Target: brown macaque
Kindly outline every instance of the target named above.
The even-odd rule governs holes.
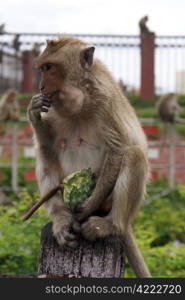
[[[39,56],[41,51],[40,52],[40,47],[39,43],[35,42],[37,43],[34,43],[32,50],[35,57],[38,57]]]
[[[20,34],[16,34],[12,42],[12,45],[15,50],[18,51],[20,50],[21,43],[20,40]]]
[[[3,121],[18,121],[19,119],[20,113],[20,109],[17,97],[18,94],[16,90],[10,89],[12,90],[8,90],[2,97],[0,101],[0,120]]]
[[[34,131],[37,163],[36,164],[36,172],[41,195],[43,196],[62,182],[64,178],[75,171],[87,168],[91,168],[96,177],[96,184],[92,194],[86,201],[78,205],[74,213],[65,206],[60,191],[47,202],[47,210],[53,222],[53,232],[60,246],[77,247],[79,233],[89,240],[94,240],[111,235],[117,235],[122,237],[130,264],[134,269],[138,277],[150,277],[150,274],[136,245],[131,230],[131,222],[145,194],[146,186],[149,176],[149,170],[147,156],[147,144],[145,136],[134,111],[122,92],[118,84],[107,69],[99,60],[94,58],[94,47],[74,38],[65,36],[55,41],[47,41],[47,47],[37,60],[37,65],[42,70],[41,93],[33,97],[28,108],[28,115]]]
[[[151,32],[146,24],[148,20],[148,16],[144,16],[139,22],[140,33],[143,34],[141,33],[147,34],[145,33],[150,33]]]
[[[176,95],[173,93],[169,93],[162,96],[161,97],[157,103],[157,108],[158,114],[160,118],[163,122],[169,123],[173,123],[177,121],[179,117],[179,113],[180,107],[177,102]]]

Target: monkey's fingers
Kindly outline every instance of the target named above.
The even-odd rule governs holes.
[[[47,109],[44,105],[43,107],[42,105],[41,112],[48,112],[48,107]]]
[[[51,105],[51,103],[47,101],[43,101],[42,104],[41,111],[44,112],[48,112],[49,109],[48,109]]]
[[[38,95],[34,95],[31,100],[32,101],[38,101],[36,100],[42,97],[42,94],[36,94]]]
[[[100,227],[96,226],[93,227],[90,222],[86,221],[88,222],[83,223],[81,227],[82,235],[88,240],[92,241],[96,239],[97,237],[98,239],[99,228]]]
[[[69,230],[64,230],[63,232],[63,236],[66,241],[72,241],[76,240],[76,236],[68,231]]]
[[[42,101],[42,105],[45,106],[50,107],[51,105],[51,101],[47,99],[43,99]]]
[[[55,234],[55,236],[60,247],[64,247],[75,248],[78,246],[78,241],[75,240],[71,241],[68,240],[68,241],[64,238],[63,233],[57,233],[59,234]]]
[[[30,112],[37,116],[39,116],[41,111],[41,107],[37,108],[33,108],[35,109],[31,111],[33,112]]]
[[[51,105],[51,103],[50,99],[49,99],[46,97],[45,96],[42,100],[42,106],[41,111],[44,112],[48,112],[49,109],[48,109]]]
[[[32,106],[32,110],[35,109],[40,108],[42,105],[42,100],[40,100],[36,102],[33,102]]]
[[[40,114],[42,105],[42,101],[40,100],[37,102],[32,103],[32,107],[30,108],[29,112],[33,117],[35,116],[36,118],[40,117]]]
[[[72,230],[76,233],[80,233],[81,229],[81,228],[80,224],[76,221],[73,221],[72,228]]]
[[[71,242],[68,241],[65,246],[67,246],[67,247],[75,249],[78,245],[78,241],[69,241]]]
[[[33,103],[32,107],[32,111],[37,114],[41,112],[42,111],[46,112],[48,111],[48,107],[52,106],[51,105],[49,102],[40,100],[40,101]]]

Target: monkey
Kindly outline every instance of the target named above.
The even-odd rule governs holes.
[[[17,53],[20,49],[21,43],[20,38],[20,34],[16,34],[12,42],[12,45],[16,52],[17,50]]]
[[[173,93],[168,93],[162,96],[161,97],[157,103],[157,111],[158,115],[163,122],[168,123],[173,123],[177,121],[179,117],[180,106],[179,106],[177,102],[176,95]]]
[[[54,40],[47,40],[46,48],[37,59],[37,66],[41,71],[42,75],[39,94],[33,96],[28,106],[28,118],[33,129],[36,158],[36,173],[39,189],[42,197],[60,185],[65,177],[76,171],[90,167],[97,178],[95,187],[90,197],[76,207],[75,211],[71,212],[64,204],[61,193],[57,192],[46,204],[48,214],[52,220],[52,227],[53,233],[59,245],[63,247],[77,247],[79,234],[91,241],[111,235],[116,235],[121,237],[124,243],[128,259],[138,277],[151,277],[149,272],[132,234],[131,223],[146,192],[146,185],[149,179],[150,171],[147,156],[147,145],[146,138],[134,111],[127,99],[123,94],[117,82],[104,64],[94,57],[95,47],[73,37],[64,36]]]
[[[36,57],[40,55],[40,47],[39,43],[35,42],[32,49],[34,56]]]
[[[3,121],[18,121],[19,119],[20,113],[20,109],[19,104],[17,99],[17,95],[18,95],[17,91],[13,89],[10,89],[3,95],[0,101],[0,120]]]
[[[148,20],[148,16],[144,16],[139,22],[140,33],[142,34],[142,33],[146,34],[151,32],[150,31],[147,25],[146,24]]]

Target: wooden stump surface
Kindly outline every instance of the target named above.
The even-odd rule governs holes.
[[[81,237],[79,241],[79,245],[76,249],[64,248],[60,248],[57,243],[52,233],[52,223],[48,223],[42,230],[41,239],[41,243],[40,260],[38,270],[39,275],[42,274],[53,274],[61,276],[70,277],[78,277],[101,278],[116,278],[123,277],[124,273],[124,258],[125,258],[123,246],[120,239],[117,237],[113,236],[102,239],[97,240],[93,242],[89,242]]]

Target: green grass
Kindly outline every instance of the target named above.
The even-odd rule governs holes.
[[[156,106],[157,101],[159,98],[159,96],[156,96],[154,100],[144,100],[139,97],[139,96],[131,94],[129,94],[128,97],[130,102],[134,108],[138,117],[141,118],[145,118],[158,119],[157,113]],[[177,97],[177,100],[181,108],[180,111],[180,116],[181,118],[185,118],[185,94],[183,97],[182,95]],[[184,124],[177,123],[176,126],[177,133],[182,137],[185,138],[185,135]],[[158,120],[157,125],[159,126],[160,130],[160,135],[162,135],[167,132],[166,131],[166,125],[160,121]]]
[[[185,221],[184,217],[185,213],[185,185],[179,185],[177,191],[171,193],[166,197],[162,198],[150,195],[148,202],[144,204],[134,222],[134,231],[137,241],[152,275],[152,277],[185,277]],[[133,271],[127,266],[126,277],[133,277]]]
[[[138,117],[143,118],[157,118],[156,104],[158,99],[161,97],[157,96],[156,96],[154,100],[144,100],[140,98],[140,96],[130,94],[129,93],[128,98],[135,109],[137,113]],[[181,108],[180,112],[180,116],[181,118],[185,118],[185,95],[179,95],[178,97],[177,95],[177,100]]]

